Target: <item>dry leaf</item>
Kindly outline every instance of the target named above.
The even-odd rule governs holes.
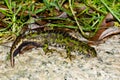
[[[114,34],[116,34],[120,33],[120,28],[118,27],[111,27],[109,28],[103,32],[100,36],[98,40],[101,40],[105,38]]]
[[[104,31],[108,28],[112,26],[114,26],[114,22],[113,19],[114,19],[112,15],[109,13],[108,13],[101,23],[100,25],[100,29],[97,31],[96,35],[89,39],[91,41],[95,41],[99,40],[99,38]]]

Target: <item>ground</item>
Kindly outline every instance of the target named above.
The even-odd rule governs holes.
[[[33,49],[26,52],[22,55],[17,55],[19,56],[15,57],[15,66],[13,69],[10,65],[10,61],[6,59],[10,50],[10,45],[11,47],[12,42],[0,45],[0,80],[120,80],[120,34],[116,35],[115,35],[105,40],[106,41],[98,45],[94,46],[98,54],[99,55],[95,58],[86,58],[82,57],[85,55],[80,55],[76,57],[77,58],[72,61],[68,61],[70,60],[66,59],[55,52],[52,54],[50,54],[44,55],[42,48]]]

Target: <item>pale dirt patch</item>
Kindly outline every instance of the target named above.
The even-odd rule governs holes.
[[[89,58],[84,58],[84,55],[81,55],[77,56],[75,60],[71,61],[62,57],[57,52],[46,54],[48,55],[44,55],[44,50],[43,52],[42,48],[33,49],[26,52],[22,55],[19,55],[15,57],[15,66],[13,69],[10,65],[10,61],[6,59],[8,55],[8,53],[10,49],[11,43],[4,44],[0,45],[0,80],[120,80],[120,35],[115,35],[110,38],[103,43],[99,44],[98,46],[94,46],[97,51],[98,55],[98,57],[97,58],[93,58],[87,59]]]

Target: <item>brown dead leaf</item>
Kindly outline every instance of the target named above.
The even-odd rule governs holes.
[[[99,38],[103,32],[107,29],[112,26],[114,26],[114,22],[113,19],[114,19],[112,15],[113,14],[108,13],[101,23],[100,26],[100,27],[96,34],[94,34],[96,35],[89,39],[91,41],[98,41],[99,39]]]
[[[0,12],[0,19],[2,19],[6,16],[5,15]]]
[[[112,26],[114,27],[110,27],[102,32],[98,39],[99,40],[93,41],[87,41],[89,45],[96,45],[102,43],[108,38],[113,35],[119,34],[120,32],[120,27]]]
[[[6,25],[3,21],[0,21],[0,29],[3,28],[7,27],[7,23]]]
[[[7,10],[7,7],[4,5],[0,5],[0,9],[3,10]],[[6,16],[4,14],[0,12],[0,19],[2,19]]]
[[[100,36],[98,40],[101,40],[109,36],[114,35],[120,33],[120,27],[111,27],[107,29],[100,35]]]

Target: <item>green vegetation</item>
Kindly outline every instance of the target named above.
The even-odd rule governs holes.
[[[21,30],[27,25],[31,23],[36,23],[42,25],[47,24],[46,27],[58,27],[75,29],[79,30],[84,37],[88,37],[93,36],[98,29],[101,22],[105,16],[106,14],[110,12],[115,18],[117,21],[118,22],[120,23],[120,0],[1,0],[0,3],[0,43],[3,43],[5,39],[6,39],[6,42],[15,38],[15,36],[18,36]],[[86,35],[85,33],[86,31],[91,33],[90,35]],[[3,38],[7,36],[7,37],[11,36],[9,37],[11,38]],[[66,16],[67,14],[67,18]],[[61,16],[63,17],[60,17]]]

